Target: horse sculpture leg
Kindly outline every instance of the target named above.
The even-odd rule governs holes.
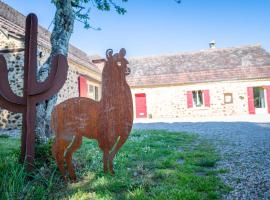
[[[76,181],[76,176],[73,164],[72,163],[72,156],[75,151],[81,146],[82,142],[82,137],[80,136],[75,136],[74,140],[73,140],[72,144],[68,150],[65,157],[67,165],[68,173],[69,171],[70,178],[72,181]]]
[[[111,174],[114,174],[115,173],[113,169],[113,160],[115,156],[119,150],[123,145],[125,142],[127,138],[128,137],[118,136],[120,137],[117,144],[111,153],[110,152],[109,159],[109,169]]]
[[[65,175],[64,160],[64,153],[69,144],[69,141],[64,140],[60,140],[56,138],[53,145],[52,150],[52,154],[54,155],[56,162],[57,165],[62,176],[65,181],[66,179]]]

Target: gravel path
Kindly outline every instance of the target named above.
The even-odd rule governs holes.
[[[0,129],[0,137],[2,135],[6,135],[13,138],[20,138],[21,132],[21,130],[17,129],[10,130]]]
[[[174,131],[181,131],[197,133],[201,136],[212,141],[222,156],[222,160],[218,164],[218,168],[230,170],[229,172],[221,175],[221,178],[234,189],[223,199],[237,200],[235,199],[251,200],[270,199],[270,123],[235,122],[186,122],[164,123],[155,122],[157,123],[134,123],[134,129],[164,129]]]

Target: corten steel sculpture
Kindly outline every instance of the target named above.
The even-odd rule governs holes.
[[[65,174],[64,161],[66,161],[67,167],[71,180],[76,181],[76,176],[72,162],[72,154],[82,145],[82,137],[84,136],[90,139],[96,139],[103,153],[103,162],[104,172],[114,174],[113,165],[113,160],[116,154],[128,138],[133,124],[133,114],[132,97],[130,88],[126,81],[126,75],[130,74],[130,70],[127,66],[128,62],[124,57],[126,53],[125,49],[121,49],[120,52],[113,55],[113,51],[109,49],[106,53],[107,60],[103,59],[99,60],[94,60],[95,63],[101,62],[105,62],[105,66],[102,73],[102,96],[99,102],[89,99],[91,98],[78,97],[67,100],[56,106],[52,114],[51,123],[52,129],[55,134],[55,140],[52,149],[52,151],[59,169],[64,179],[65,179]]]
[[[19,112],[23,114],[21,145],[21,162],[25,162],[27,170],[31,171],[34,165],[35,145],[35,132],[36,110],[36,104],[53,96],[64,84],[67,76],[68,64],[65,56],[59,55],[54,56],[52,60],[51,70],[47,79],[43,82],[37,82],[36,78],[37,66],[37,35],[38,21],[36,15],[32,14],[29,14],[26,19],[25,40],[24,74],[24,86],[23,97],[18,96],[13,93],[8,82],[8,71],[6,62],[4,56],[0,54],[0,106],[13,112]]]

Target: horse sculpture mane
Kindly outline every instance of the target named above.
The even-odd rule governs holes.
[[[76,181],[76,176],[74,168],[72,164],[72,155],[81,145],[83,136],[92,139],[96,139],[103,153],[103,160],[104,172],[114,173],[113,166],[113,159],[128,137],[132,128],[133,120],[133,116],[132,97],[130,89],[126,81],[126,75],[130,74],[130,70],[127,66],[128,62],[124,57],[126,53],[125,49],[121,49],[119,53],[113,54],[113,50],[107,50],[106,55],[106,59],[97,60],[92,62],[106,62],[102,72],[102,96],[100,101],[98,102],[88,98],[80,97],[68,99],[55,107],[52,113],[51,122],[51,126],[55,136],[54,143],[52,147],[52,151],[61,174],[65,179],[65,173],[64,162],[66,162],[68,170],[71,180]]]

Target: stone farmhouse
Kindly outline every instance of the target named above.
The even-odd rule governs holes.
[[[128,81],[131,87],[134,105],[134,118],[170,118],[193,117],[220,116],[259,114],[270,117],[270,54],[258,45],[254,45],[221,49],[215,48],[215,44],[211,43],[210,48],[202,51],[185,53],[179,53],[171,55],[163,55],[139,58],[129,58],[130,63],[131,73],[128,77]],[[8,65],[10,83],[13,91],[18,95],[22,95],[23,79],[24,30],[25,16],[4,3],[0,2],[0,51],[6,58]],[[93,64],[92,59],[100,56],[90,56],[74,46],[70,44],[68,57],[69,69],[67,82],[61,90],[58,96],[58,103],[66,99],[79,96],[91,98],[98,101],[101,97],[101,76],[102,66]],[[38,65],[40,66],[44,63],[50,52],[50,32],[39,26],[38,35]],[[21,115],[0,109],[0,128],[5,129],[12,129],[20,126],[21,122]]]
[[[258,45],[219,49],[212,42],[209,49],[196,52],[186,53],[182,53],[171,55],[164,55],[130,59],[131,75],[129,80],[134,98],[134,104],[136,108],[135,116],[138,118],[170,118],[193,117],[222,116],[257,114],[265,114],[270,117],[270,98],[270,54]]]

